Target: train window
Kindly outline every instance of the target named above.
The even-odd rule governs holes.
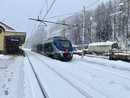
[[[53,48],[51,44],[49,47],[49,52],[53,52]]]
[[[47,44],[44,44],[44,48],[45,52],[49,49],[48,48]]]
[[[45,44],[44,45],[44,50],[47,52],[53,52],[53,47],[51,43],[47,43]]]

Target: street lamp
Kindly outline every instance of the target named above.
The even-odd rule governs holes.
[[[92,34],[91,33],[93,32],[91,32],[92,20],[94,18],[90,17],[90,44],[91,42],[91,36]]]

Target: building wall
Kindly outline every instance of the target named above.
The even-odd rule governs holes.
[[[1,27],[0,30],[0,52],[4,50],[4,31]]]

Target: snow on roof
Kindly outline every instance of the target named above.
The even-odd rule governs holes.
[[[104,46],[105,45],[106,46],[114,44],[112,43],[116,43],[118,42],[113,42],[108,41],[104,42],[97,42],[89,44],[89,46]]]
[[[5,24],[1,22],[0,21],[0,26],[7,32],[15,32],[22,33],[20,32],[24,33],[26,32],[20,31],[14,31],[16,30],[12,28]]]
[[[72,45],[73,47],[77,47],[77,45]]]
[[[4,30],[6,30],[5,26],[4,26],[1,24],[0,23],[1,28],[2,26]]]
[[[0,26],[1,26],[6,30],[15,30],[13,28],[9,26],[4,23],[0,22]]]
[[[18,30],[20,31],[10,30],[5,30],[8,32],[17,33],[15,32],[20,33],[22,32],[23,33],[25,33],[25,32]]]

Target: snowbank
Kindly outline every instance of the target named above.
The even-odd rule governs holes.
[[[1,54],[0,55],[0,59],[8,59],[12,57],[8,55],[8,56]]]
[[[89,44],[89,46],[109,46],[113,44],[113,43],[117,43],[118,42],[113,42],[108,41],[104,42],[97,42]]]

